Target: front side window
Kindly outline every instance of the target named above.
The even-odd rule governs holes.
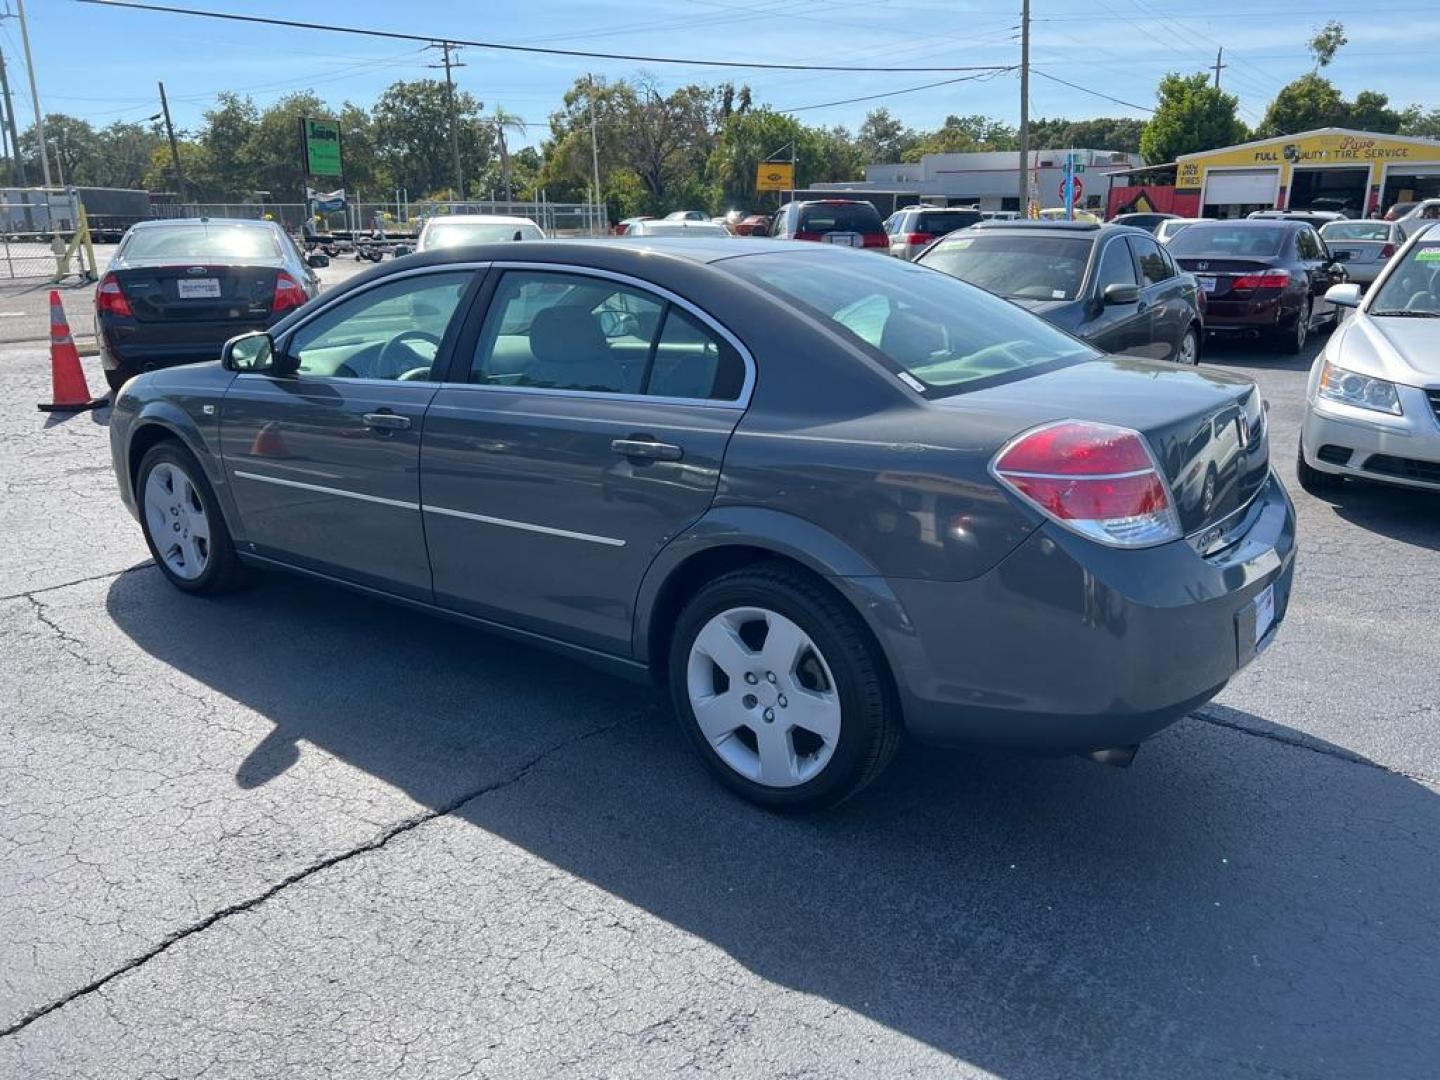
[[[1095,350],[1019,307],[948,276],[902,260],[863,257],[820,259],[789,251],[724,261],[715,265],[785,299],[803,313],[835,330],[890,368],[922,386],[928,396],[939,396],[1012,380],[1099,356]]]
[[[330,308],[294,331],[286,352],[298,362],[301,376],[398,380],[429,379],[442,339],[472,278],[471,272],[448,272],[405,277],[371,288]]]
[[[608,279],[555,272],[506,271],[493,297],[476,349],[469,381],[489,385],[723,401],[738,400],[744,381],[744,362],[735,348],[686,311],[649,292]]]
[[[1171,273],[1155,241],[1149,238],[1131,237],[1127,238],[1133,249],[1140,269],[1144,286],[1156,285],[1170,278]]]
[[[1108,285],[1116,284],[1138,285],[1134,264],[1129,249],[1123,239],[1117,238],[1105,245],[1097,272],[1096,294],[1101,294]]]
[[[1089,238],[1047,236],[1030,234],[977,232],[955,235],[930,249],[921,261],[926,266],[1006,297],[1034,300],[1073,300],[1079,295],[1093,243]]]

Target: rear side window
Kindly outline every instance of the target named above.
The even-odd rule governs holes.
[[[126,259],[147,259],[172,258],[185,260],[200,259],[279,259],[282,253],[270,229],[240,225],[200,224],[187,224],[170,227],[153,227],[134,230],[120,253]]]
[[[982,220],[979,211],[927,211],[919,214],[918,231],[937,236],[943,235],[972,225]]]
[[[1172,276],[1172,272],[1155,241],[1145,237],[1126,237],[1134,252],[1141,272],[1143,286],[1149,286],[1161,283]]]
[[[882,231],[878,210],[868,203],[820,203],[802,207],[798,231],[819,233],[840,232],[874,233]]]

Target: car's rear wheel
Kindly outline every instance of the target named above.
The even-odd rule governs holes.
[[[857,614],[823,584],[803,572],[781,564],[766,564],[725,574],[700,590],[682,611],[672,638],[669,675],[673,706],[707,766],[722,783],[750,801],[775,810],[802,811],[833,805],[858,791],[880,774],[898,747],[902,729],[898,702],[881,654]]]
[[[1303,490],[1313,495],[1320,496],[1332,493],[1344,483],[1344,477],[1324,472],[1309,465],[1304,457],[1303,439],[1298,448],[1296,468],[1298,480]]]
[[[1175,356],[1175,361],[1181,365],[1196,366],[1199,362],[1199,338],[1196,329],[1192,327],[1187,329],[1182,337]]]
[[[243,571],[213,491],[195,457],[179,443],[169,439],[152,447],[143,457],[137,476],[136,495],[145,539],[158,567],[171,583],[183,591],[194,593],[219,593],[237,586]]]
[[[1280,344],[1283,352],[1292,355],[1301,353],[1308,340],[1311,322],[1313,318],[1313,299],[1307,297],[1292,326],[1281,332]]]
[[[120,389],[135,373],[122,368],[116,369],[104,369],[104,376],[112,394],[117,393]]]

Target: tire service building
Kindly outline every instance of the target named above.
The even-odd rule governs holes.
[[[1324,128],[1179,157],[1174,164],[1175,180],[1171,198],[1157,200],[1158,191],[1149,188],[1150,202],[1169,202],[1165,209],[1189,217],[1237,218],[1259,209],[1336,210],[1356,218],[1386,211],[1392,204],[1440,196],[1440,141],[1335,128]]]

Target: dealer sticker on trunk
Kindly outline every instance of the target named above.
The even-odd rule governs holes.
[[[218,279],[212,278],[203,278],[199,279],[181,279],[176,282],[179,298],[186,299],[219,298],[221,294],[220,283]]]

